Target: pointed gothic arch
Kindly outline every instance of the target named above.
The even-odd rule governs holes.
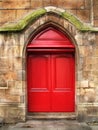
[[[48,27],[43,30],[42,30],[30,40],[30,42],[27,46],[27,82],[28,90],[27,88],[28,96],[28,106],[28,112],[75,112],[75,60],[74,62],[75,54],[75,47],[69,37],[62,32],[58,29],[52,26],[48,26]],[[58,93],[62,96],[58,96],[56,91],[54,94],[54,90],[58,90]],[[51,58],[47,58],[48,61],[44,61],[46,60],[46,54]],[[55,67],[52,67],[56,65],[60,67],[57,69]],[[54,65],[49,64],[53,61],[55,65]],[[61,108],[58,107],[61,102]],[[53,71],[55,74],[55,76],[52,75]],[[48,68],[50,72],[48,76]],[[49,100],[52,96],[53,98],[54,99]],[[67,75],[66,71],[69,70]],[[40,65],[40,69],[39,69],[38,65]],[[63,74],[63,77],[59,76]],[[40,83],[40,85],[38,81],[42,81]],[[49,94],[47,91],[45,90],[49,90]],[[38,69],[39,70],[40,70],[40,75],[39,73]],[[56,99],[58,101],[55,103]],[[70,58],[66,58],[66,57],[66,56]],[[55,60],[57,60],[56,64]],[[69,95],[68,97],[68,93],[70,93]],[[67,98],[69,98],[68,102]],[[34,57],[34,58],[31,57],[35,56]],[[49,68],[46,67],[50,66],[49,67]],[[58,75],[56,74],[59,73]],[[66,81],[65,79],[66,76]],[[44,84],[44,89],[43,87]],[[46,87],[49,86],[48,88]]]

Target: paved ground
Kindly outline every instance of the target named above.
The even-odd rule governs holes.
[[[98,125],[92,125],[94,126],[90,126],[92,130],[98,130]]]
[[[90,126],[85,123],[80,123],[76,121],[72,120],[71,121],[65,120],[30,120],[32,121],[28,121],[25,123],[19,123],[15,125],[6,126],[2,127],[0,127],[0,130],[98,130],[98,126]]]

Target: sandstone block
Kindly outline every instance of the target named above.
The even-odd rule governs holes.
[[[90,9],[91,7],[91,1],[89,0],[85,0],[85,9]]]
[[[98,20],[96,18],[94,21],[94,26],[97,27],[98,25]]]
[[[5,57],[12,57],[14,55],[13,46],[12,47],[10,46],[4,46],[0,47],[2,48],[1,52],[2,50],[2,56]]]
[[[95,56],[98,56],[98,48],[95,48],[93,52],[94,57]]]
[[[31,8],[38,8],[43,6],[43,0],[31,0]]]
[[[16,15],[16,10],[11,11],[13,10],[0,10],[0,23],[4,24],[5,23],[15,21]]]
[[[84,98],[86,102],[94,102],[95,100],[95,94],[96,96],[95,90],[90,88],[91,89],[85,89],[85,93],[86,91]]]
[[[87,46],[81,46],[80,45],[79,50],[81,57],[92,56],[92,54],[93,50],[92,52],[93,49],[91,45]]]
[[[14,9],[12,8],[17,9],[26,8],[30,8],[30,0],[20,0],[22,1],[18,0],[4,0],[2,3],[2,8],[5,9]]]
[[[98,9],[97,11],[98,7],[98,5],[97,3],[94,7],[94,18],[97,19],[98,19]]]
[[[7,81],[5,79],[1,79],[0,77],[0,88],[6,88],[7,86]]]
[[[93,77],[98,77],[98,70],[94,70],[96,71],[92,71],[92,74],[95,76]]]
[[[98,34],[96,34],[95,37],[96,46],[98,46]]]
[[[9,81],[17,79],[16,78],[16,73],[13,71],[8,71],[7,73],[6,71],[5,78],[5,79]]]
[[[63,3],[63,7],[69,9],[74,9],[81,8],[81,6],[85,6],[84,5],[83,1],[85,0],[81,1],[81,0],[76,1],[78,0],[70,1],[72,0],[64,0]]]
[[[79,71],[78,74],[78,78],[77,76],[79,82],[80,81],[81,81],[83,77],[82,72],[83,71]]]
[[[7,69],[11,68],[11,64],[8,58],[6,57],[2,58],[4,57],[0,58],[0,70],[5,70],[3,69],[9,70]]]
[[[82,96],[86,95],[85,94],[85,89],[84,88],[80,88],[80,93],[78,93]]]
[[[87,112],[88,116],[91,116],[88,118],[90,118],[91,119],[88,119],[90,122],[93,122],[95,119],[97,122],[96,117],[93,116],[98,114],[98,108],[97,110],[98,107],[96,106],[92,106],[94,105],[87,107]],[[92,117],[94,118],[91,118],[90,117]]]
[[[91,71],[92,67],[92,63],[91,62],[90,64],[91,60],[90,58],[85,58],[85,60],[83,64],[83,70],[86,71]],[[87,61],[88,61],[88,62],[87,63]]]
[[[0,1],[0,9],[2,9],[2,1]]]
[[[16,19],[19,20],[26,16],[29,11],[30,13],[30,9],[23,9],[19,10],[16,10]]]
[[[94,5],[98,5],[98,0],[92,0],[94,1]]]
[[[83,34],[79,33],[77,34],[76,34],[75,38],[77,42],[78,45],[82,45],[83,44],[82,35]]]
[[[23,70],[18,70],[17,73],[17,80],[21,81],[25,80],[25,71]]]
[[[20,55],[20,46],[13,46],[13,50],[14,54],[15,57],[19,57]]]
[[[6,92],[7,95],[10,95],[15,96],[13,95],[17,96],[15,95],[20,96],[21,96],[22,92],[22,82],[16,81],[8,81],[8,88]]]
[[[16,57],[15,59],[14,57],[14,62],[13,66],[15,70],[21,70],[22,68],[22,58],[20,57]]]
[[[94,81],[89,81],[89,87],[95,87],[95,85]]]
[[[13,103],[12,106],[7,105],[9,106],[0,106],[1,110],[0,108],[0,111],[2,115],[0,116],[4,117],[5,122],[6,123],[15,123],[21,121],[25,121],[25,108],[18,107],[18,105],[16,104],[14,105]],[[4,116],[4,115],[5,115],[6,116]]]
[[[43,5],[44,7],[49,6],[51,5],[51,1],[49,0],[43,0]]]
[[[73,9],[69,11],[71,12],[69,13],[73,13],[71,14],[76,15],[77,11],[78,10]]]
[[[24,34],[21,33],[19,36],[19,41],[18,42],[20,44],[20,46],[22,45],[23,47],[25,42],[25,37]],[[20,42],[19,42],[20,41]]]
[[[55,0],[52,0],[50,1],[51,5],[58,7],[62,7],[63,6],[64,2],[63,0],[57,0],[59,1]]]
[[[89,87],[88,82],[88,80],[84,80],[82,81],[81,82],[81,88],[85,88]]]
[[[89,79],[89,78],[91,74],[90,70],[88,71],[83,71],[83,75],[84,79]]]
[[[1,33],[0,36],[0,48],[4,43],[4,37]]]
[[[85,22],[90,22],[90,10],[78,10],[77,12],[77,16],[82,20]]]
[[[5,102],[7,103],[11,102],[12,103],[19,103],[20,101],[20,96],[16,95],[12,95],[14,94],[10,95],[6,95],[5,98]],[[2,102],[4,102],[3,100]]]

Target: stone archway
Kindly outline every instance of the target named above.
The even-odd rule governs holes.
[[[25,33],[27,42],[26,43],[26,44],[30,43],[30,42],[32,39],[33,38],[42,30],[48,27],[52,27],[56,28],[68,36],[71,40],[75,46],[76,47],[76,53],[77,51],[78,51],[77,46],[75,43],[76,43],[75,39],[74,38],[76,31],[76,29],[69,23],[67,22],[69,21],[63,21],[65,20],[53,14],[48,14],[44,16],[39,19],[31,26],[29,26],[31,27],[27,29]],[[76,107],[76,99],[75,101],[75,112],[71,114],[73,115],[71,116],[76,115],[77,110]],[[45,20],[45,16],[46,17],[50,18],[47,20]],[[61,22],[59,22],[59,25],[56,21],[60,20]],[[75,56],[75,59],[77,59],[77,52]],[[64,25],[66,26],[62,26],[62,22],[65,23]],[[75,86],[75,88],[75,93],[77,90]],[[69,113],[68,113],[65,115],[69,116]],[[27,104],[28,104],[26,101],[26,106],[27,108]],[[33,32],[31,28],[35,29],[33,30]],[[75,72],[75,76],[76,74],[78,72]],[[75,100],[77,96],[76,94],[75,98]],[[77,70],[77,66],[75,65],[76,66],[76,70]],[[27,114],[28,116],[28,111]],[[42,21],[43,19],[43,23]],[[26,48],[25,49],[26,51]]]
[[[27,47],[27,78],[28,102],[28,112],[75,112],[75,48],[68,36],[67,36],[58,30],[53,27],[49,27],[43,30],[38,34],[35,37]]]

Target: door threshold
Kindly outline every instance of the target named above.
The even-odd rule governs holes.
[[[76,113],[62,113],[58,112],[60,113],[28,113],[27,120],[38,119],[63,119],[72,120],[76,120]]]

